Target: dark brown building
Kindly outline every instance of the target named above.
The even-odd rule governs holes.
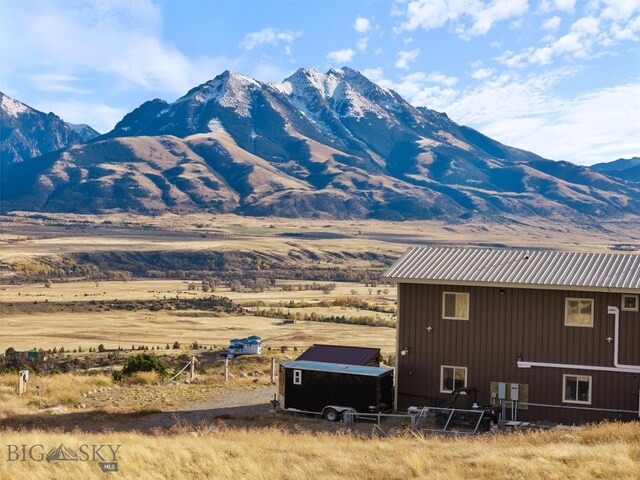
[[[430,247],[409,249],[384,275],[387,279],[398,283],[398,302],[396,408],[402,410],[410,406],[429,405],[434,397],[442,397],[458,386],[477,386],[478,403],[497,404],[504,398],[507,419],[532,420],[574,423],[607,419],[638,419],[640,415],[640,255],[581,253],[534,250]]]

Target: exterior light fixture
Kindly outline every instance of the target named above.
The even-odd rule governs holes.
[[[404,347],[403,351],[402,349],[400,353],[403,356],[405,356],[409,354],[409,349],[408,347]]]

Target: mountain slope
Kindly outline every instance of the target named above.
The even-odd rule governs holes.
[[[629,181],[640,182],[640,156],[627,159],[621,158],[614,161],[595,164],[590,167],[592,170]]]
[[[46,153],[62,149],[72,145],[82,143],[98,136],[98,132],[86,125],[77,125],[66,123],[53,113],[46,114],[36,110],[0,92],[0,147],[1,163],[3,167],[39,156]]]
[[[112,131],[87,145],[77,146],[15,167],[5,187],[5,210],[32,208],[49,211],[98,211],[110,210],[148,212],[201,210],[259,215],[402,219],[510,214],[560,216],[613,216],[640,212],[640,187],[577,165],[547,160],[534,154],[505,145],[450,120],[446,114],[410,105],[394,92],[378,86],[354,70],[343,68],[323,72],[302,68],[281,83],[267,84],[228,71],[193,89],[172,104],[157,99],[145,103],[124,117]]]

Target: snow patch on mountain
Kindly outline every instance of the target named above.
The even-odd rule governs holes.
[[[208,126],[209,130],[213,133],[227,133],[219,119],[214,117],[208,122]]]
[[[11,116],[16,117],[20,114],[27,112],[30,108],[24,104],[5,95],[2,95],[1,102],[1,107],[3,111],[7,114]]]

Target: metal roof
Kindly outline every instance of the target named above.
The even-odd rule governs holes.
[[[296,360],[303,360],[355,365],[363,365],[378,366],[380,358],[380,348],[375,348],[314,344],[299,356]]]
[[[300,360],[283,362],[279,363],[286,368],[290,368],[304,370],[309,370],[329,372],[353,374],[369,376],[380,376],[394,370],[392,368],[376,367],[357,365],[349,365],[324,362],[319,362]]]
[[[420,283],[470,285],[486,285],[551,289],[560,287],[640,293],[640,255],[634,254],[564,252],[560,251],[490,248],[416,247],[412,247],[383,274],[387,280],[403,283]]]

